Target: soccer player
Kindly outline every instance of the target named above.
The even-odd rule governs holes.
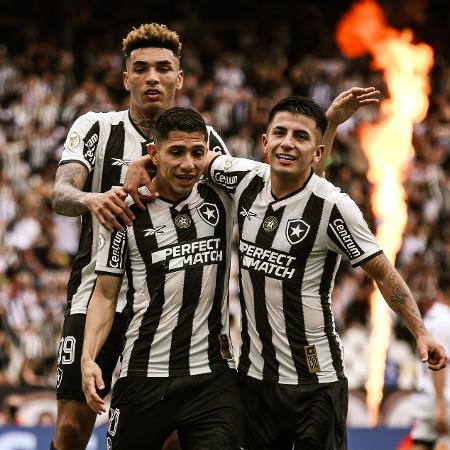
[[[190,109],[175,107],[163,112],[157,120],[154,132],[154,145],[149,145],[149,152],[157,171],[154,182],[160,196],[143,211],[133,205],[131,209],[136,218],[131,226],[122,231],[109,232],[102,226],[99,237],[99,249],[96,267],[97,281],[87,314],[82,361],[83,388],[89,405],[98,413],[104,412],[104,402],[96,391],[104,387],[101,370],[95,360],[107,337],[113,321],[123,276],[128,273],[129,298],[132,314],[125,341],[120,377],[114,386],[107,439],[110,449],[160,449],[169,434],[177,429],[182,449],[239,449],[242,445],[244,421],[229,332],[228,289],[231,232],[233,223],[233,207],[231,199],[222,189],[209,182],[198,182],[206,163],[208,133],[203,120],[198,113]]]
[[[353,266],[361,266],[375,281],[389,306],[403,319],[416,340],[422,362],[427,360],[429,369],[438,370],[446,365],[445,349],[431,337],[424,326],[416,303],[404,281],[382,252],[354,202],[337,188],[314,173],[313,166],[320,162],[324,148],[321,143],[328,121],[317,104],[302,97],[292,96],[282,100],[270,111],[267,131],[261,139],[269,164],[225,156],[208,155],[210,180],[226,189],[235,202],[239,232],[239,278],[242,313],[242,343],[239,364],[242,397],[246,418],[246,450],[313,449],[317,450],[346,449],[347,381],[345,376],[341,343],[335,329],[331,306],[331,293],[341,256],[348,258]],[[137,185],[146,183],[137,169]]]
[[[126,67],[123,77],[124,88],[130,92],[130,106],[128,110],[104,113],[88,112],[77,119],[68,133],[55,181],[53,206],[56,213],[71,216],[83,215],[79,249],[72,270],[68,288],[68,299],[58,357],[57,380],[57,400],[58,408],[56,425],[52,448],[59,450],[81,450],[86,447],[95,422],[96,415],[87,404],[82,390],[80,365],[86,310],[94,288],[99,223],[109,230],[123,230],[125,226],[131,225],[134,214],[123,201],[120,192],[111,188],[122,184],[130,161],[147,153],[146,145],[153,140],[153,126],[160,113],[171,106],[176,92],[183,85],[183,73],[180,67],[181,44],[178,35],[163,25],[151,23],[132,30],[122,41]],[[126,304],[127,283],[125,278],[118,300],[115,318],[110,335],[97,359],[102,369],[105,386],[100,395],[105,396],[110,389],[112,374],[122,349],[123,334],[128,323]],[[215,131],[208,126],[208,141],[211,148],[226,153],[226,147]]]
[[[450,443],[450,381],[447,368],[437,372],[430,372],[422,369],[419,373],[418,384],[418,393],[415,399],[415,422],[411,434],[413,441],[412,450],[433,450],[439,440],[443,440],[449,449]],[[434,337],[442,342],[448,352],[450,348],[450,274],[444,272],[439,279],[439,297],[425,315],[424,321],[427,328]]]

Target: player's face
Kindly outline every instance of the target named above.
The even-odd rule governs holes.
[[[207,143],[203,134],[199,132],[195,132],[171,131],[167,139],[159,143],[157,148],[151,145],[149,147],[149,152],[153,161],[157,166],[157,173],[155,180],[159,192],[162,197],[171,201],[177,201],[188,196],[191,192],[194,185],[202,174],[206,164]]]
[[[320,134],[316,127],[316,123],[314,119],[301,115],[294,116],[288,112],[283,111],[276,113],[265,135],[261,136],[265,154],[271,167],[272,176],[276,176],[281,183],[291,183],[297,180],[302,183],[309,175],[312,164],[319,161],[324,147],[320,143]]]
[[[140,48],[132,51],[126,65],[127,69],[123,74],[124,88],[130,92],[130,106],[138,110],[143,113],[158,114],[171,106],[177,89],[181,89],[183,82],[183,74],[179,67],[179,61],[175,56],[171,50],[163,48],[146,47],[148,48]]]

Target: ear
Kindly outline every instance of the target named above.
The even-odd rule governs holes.
[[[316,163],[320,161],[321,158],[325,148],[325,146],[321,144],[317,146],[315,151],[313,157],[312,163]]]
[[[147,145],[147,150],[150,157],[153,163],[153,164],[157,165],[158,163],[158,153],[156,148],[154,144],[150,143],[148,144]]]
[[[128,80],[128,73],[129,72],[125,71],[123,73],[123,84],[126,91],[128,91],[130,90]]]
[[[267,154],[268,150],[268,141],[267,134],[263,133],[261,137],[261,141],[264,152],[264,154]]]
[[[179,70],[177,76],[177,84],[176,89],[179,90],[182,88],[184,80],[184,75],[183,70]]]

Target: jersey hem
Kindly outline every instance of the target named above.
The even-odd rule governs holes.
[[[327,383],[332,383],[347,378],[344,373],[334,374],[333,376],[320,378],[316,376],[316,381],[309,379],[296,379],[280,377],[264,376],[262,374],[254,372],[244,368],[238,368],[239,374],[260,380],[265,381],[272,383],[290,385],[307,385]]]

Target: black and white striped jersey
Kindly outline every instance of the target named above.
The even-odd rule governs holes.
[[[100,227],[99,250],[95,273],[122,276],[127,272],[129,283],[129,294],[132,299],[132,317],[127,331],[122,361],[121,377],[132,376],[165,377],[200,374],[234,366],[229,330],[228,292],[230,244],[234,213],[232,200],[224,191],[208,182],[198,182],[188,198],[176,203],[171,203],[160,198],[147,205],[147,211],[140,210],[133,205],[136,216],[134,223],[123,232],[108,232],[104,227]]]
[[[146,144],[149,142],[133,123],[128,110],[123,111],[102,113],[89,112],[81,116],[75,121],[68,134],[61,159],[60,164],[75,162],[82,164],[87,168],[89,175],[83,190],[87,192],[106,192],[114,186],[122,185],[124,180],[127,168],[132,160],[147,154]],[[82,216],[82,220],[79,248],[72,269],[68,287],[68,299],[66,314],[85,313],[94,288],[95,278],[95,266],[97,249],[99,222],[92,213],[87,213]],[[223,154],[229,154],[225,145],[212,127],[208,127],[210,147]],[[124,280],[116,311],[123,311],[126,305],[126,296],[127,284]]]
[[[330,183],[312,172],[304,187],[281,199],[276,199],[271,193],[270,168],[267,164],[226,156],[219,156],[211,164],[210,179],[223,187],[232,195],[236,206],[239,231],[239,277],[242,314],[242,340],[239,368],[241,372],[259,379],[286,384],[304,384],[332,382],[345,376],[341,341],[336,332],[331,306],[331,294],[341,255],[347,256],[354,267],[381,253],[381,252],[359,209],[351,199]]]

